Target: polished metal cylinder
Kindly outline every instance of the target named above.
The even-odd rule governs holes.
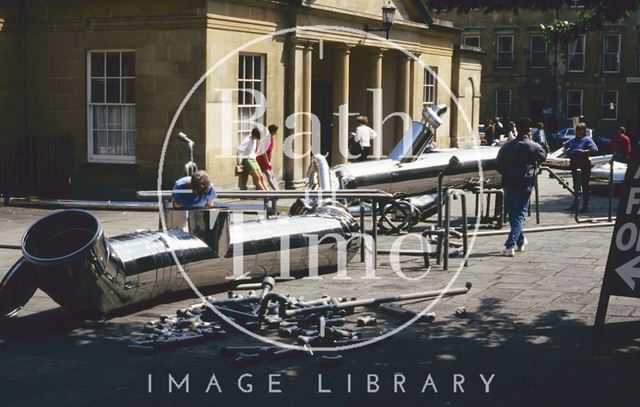
[[[283,270],[291,274],[307,271],[312,263],[319,271],[334,270],[340,265],[341,256],[349,260],[359,251],[359,225],[351,215],[333,206],[326,206],[301,216],[231,223],[228,211],[213,209],[181,211],[180,215],[168,210],[168,231],[143,231],[106,238],[99,220],[90,212],[75,209],[56,212],[37,221],[25,232],[22,243],[23,257],[0,284],[0,318],[13,313],[27,302],[36,288],[40,288],[59,304],[73,313],[96,315],[120,314],[130,307],[142,307],[172,295],[189,292],[190,287],[180,271],[177,262],[196,287],[205,290],[225,285],[238,277],[259,278],[268,275],[277,275]]]

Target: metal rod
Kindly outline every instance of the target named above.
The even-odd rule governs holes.
[[[359,204],[360,218],[360,229],[363,233],[365,229],[365,211],[364,206],[362,201],[361,200]],[[364,240],[361,244],[360,253],[360,260],[361,262],[365,262],[365,258],[366,250],[365,243]]]
[[[573,195],[575,195],[575,192],[573,188],[567,183],[558,175],[550,168],[545,166],[541,166],[541,170],[546,170],[551,176],[551,177],[555,179],[562,185],[564,189],[566,189]]]
[[[377,270],[377,220],[378,202],[375,198],[372,201],[372,223],[373,221],[372,230],[372,235],[373,245],[372,249],[373,253],[373,271]]]
[[[614,226],[616,222],[595,222],[593,223],[584,223],[568,225],[563,225],[549,226],[533,228],[527,228],[523,229],[523,233],[528,233],[545,232],[566,230],[587,228],[594,227],[603,227]],[[475,236],[479,237],[503,235],[507,235],[511,232],[508,230],[494,230],[492,231],[483,231],[475,233]]]
[[[538,189],[538,175],[536,172],[536,175],[533,180],[533,187],[535,191],[536,211],[536,225],[540,225],[540,192]]]
[[[323,305],[312,307],[288,310],[285,311],[285,316],[288,317],[290,316],[331,311],[348,308],[376,305],[393,302],[420,299],[428,299],[435,298],[441,295],[445,297],[459,295],[468,293],[472,286],[470,282],[467,282],[464,288],[458,288],[446,290],[439,290],[396,295],[387,296],[375,298],[363,299]]]
[[[608,221],[611,222],[612,220],[612,213],[613,199],[614,187],[613,183],[614,175],[614,161],[613,156],[610,162],[610,169],[608,187]]]
[[[443,248],[444,251],[443,256],[443,269],[444,271],[448,270],[449,250],[449,238],[450,228],[451,206],[451,195],[448,189],[445,201],[445,218],[444,225]]]
[[[349,199],[356,199],[361,198],[365,199],[380,198],[393,198],[392,194],[383,191],[372,189],[343,189],[341,190],[270,190],[266,191],[256,190],[220,190],[216,191],[217,197],[223,199],[227,198],[242,199],[254,199],[258,200],[278,198],[324,198]],[[171,191],[167,190],[150,190],[146,191],[137,191],[136,195],[139,200],[157,200],[159,195],[163,198],[171,198]]]
[[[0,249],[18,250],[21,250],[21,246],[19,245],[1,244],[0,245]]]

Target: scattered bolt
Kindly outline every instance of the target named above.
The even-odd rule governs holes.
[[[457,307],[454,312],[454,315],[459,318],[463,318],[467,316],[467,312],[465,307],[461,306],[462,307]]]
[[[357,325],[360,327],[369,326],[373,326],[377,324],[377,321],[375,317],[370,315],[364,315],[366,316],[362,316],[357,319]]]

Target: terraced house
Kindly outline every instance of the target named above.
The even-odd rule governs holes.
[[[0,132],[2,139],[0,180],[4,190],[15,195],[71,196],[103,198],[132,197],[135,190],[155,188],[163,143],[167,144],[161,183],[167,189],[182,172],[188,154],[174,136],[181,130],[195,141],[195,162],[210,173],[217,187],[236,187],[234,150],[253,125],[250,120],[281,127],[273,159],[276,175],[290,187],[301,184],[308,164],[310,137],[302,133],[292,142],[299,159],[283,156],[283,138],[308,131],[318,123],[321,127],[321,149],[333,164],[345,161],[338,136],[354,129],[354,112],[383,118],[397,111],[419,120],[423,106],[438,103],[452,104],[452,94],[473,124],[468,127],[459,109],[453,105],[437,135],[439,146],[469,145],[480,114],[480,51],[458,46],[462,33],[450,23],[432,18],[421,1],[239,0],[27,0],[0,3]],[[373,148],[376,156],[387,154],[401,136],[406,125],[397,113],[378,125],[385,138]],[[367,34],[362,30],[382,27],[382,7],[388,4],[395,9],[387,43],[384,32]],[[347,122],[341,124],[337,114],[341,105],[346,106]],[[377,97],[382,101],[376,112],[374,102]],[[174,127],[167,142],[166,136],[172,122]],[[317,123],[308,115],[294,113],[314,113]],[[418,57],[414,61],[404,50]],[[382,89],[381,96],[371,89]],[[175,114],[184,101],[180,115]]]
[[[636,135],[640,129],[640,63],[638,50],[640,46],[638,14],[614,23],[607,23],[600,29],[588,32],[574,39],[546,45],[539,29],[540,24],[550,24],[554,18],[572,20],[583,7],[577,0],[573,6],[547,11],[496,12],[485,15],[482,11],[473,11],[468,14],[444,13],[436,16],[452,20],[456,26],[462,28],[461,43],[487,52],[483,59],[481,121],[499,116],[512,117],[530,116],[534,121],[544,121],[549,128],[560,128],[570,126],[572,117],[583,115],[590,126],[600,134],[612,136],[621,124]]]

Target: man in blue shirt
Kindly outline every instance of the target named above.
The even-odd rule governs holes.
[[[575,129],[576,136],[564,144],[564,153],[570,157],[570,166],[572,174],[574,190],[576,194],[582,191],[583,204],[582,208],[582,212],[588,211],[589,197],[589,183],[591,172],[591,163],[589,158],[590,154],[599,151],[592,138],[587,136],[586,131],[587,127],[585,122],[579,122]],[[577,210],[574,203],[566,210],[571,211]],[[580,177],[578,177],[578,169],[580,172]]]
[[[496,160],[496,169],[502,176],[505,203],[509,219],[511,230],[505,243],[505,248],[502,252],[503,255],[511,257],[515,255],[515,251],[524,251],[527,241],[522,231],[527,213],[530,194],[534,186],[538,165],[546,159],[547,153],[543,147],[528,138],[532,122],[527,118],[518,119],[517,128],[518,134],[514,140],[509,141],[500,148]]]
[[[186,176],[179,179],[175,182],[172,192],[172,205],[174,209],[189,209],[208,208],[212,207],[215,199],[217,195],[215,189],[210,180],[208,174],[201,170],[196,172],[191,176]]]

